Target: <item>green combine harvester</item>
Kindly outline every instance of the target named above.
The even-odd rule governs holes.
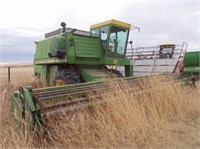
[[[102,102],[102,95],[96,94],[99,89],[110,87],[108,86],[110,85],[103,81],[106,78],[114,78],[113,80],[117,79],[117,77],[122,77],[121,73],[115,69],[111,69],[116,67],[114,66],[123,66],[125,71],[125,75],[124,79],[131,84],[138,83],[139,79],[132,76],[133,74],[133,68],[131,60],[126,58],[126,51],[128,42],[128,38],[131,25],[127,23],[115,20],[110,20],[98,24],[92,25],[89,32],[84,31],[71,28],[66,28],[66,24],[62,22],[61,24],[62,28],[46,34],[44,40],[36,42],[36,50],[34,58],[34,62],[35,76],[46,85],[52,87],[48,87],[36,89],[32,89],[32,87],[20,87],[19,91],[13,92],[11,98],[11,111],[16,120],[20,120],[22,119],[29,123],[31,128],[36,126],[43,134],[45,131],[45,120],[48,116],[57,115],[65,111],[73,111],[85,107],[91,106],[91,97],[94,97],[95,102]],[[186,66],[182,72],[187,73],[193,68],[189,67],[194,63],[187,64],[191,61],[190,58],[185,58]]]
[[[72,84],[84,82],[95,81],[108,77],[112,75],[121,75],[119,72],[106,66],[116,65],[125,66],[125,76],[132,76],[132,65],[130,60],[125,58],[126,51],[129,33],[131,25],[130,24],[115,20],[111,20],[105,22],[93,25],[90,28],[90,32],[88,32],[70,28],[65,28],[66,25],[63,21],[61,24],[62,28],[49,33],[45,34],[45,39],[36,43],[36,51],[34,59],[35,76],[48,85]]]
[[[11,111],[16,119],[23,119],[33,126],[34,125],[38,127],[42,133],[44,131],[44,119],[49,116],[57,114],[63,111],[70,111],[81,107],[91,105],[87,96],[88,93],[95,95],[96,89],[104,88],[108,85],[101,83],[105,78],[120,77],[123,75],[112,66],[124,66],[125,71],[125,75],[129,80],[133,73],[131,60],[127,59],[125,55],[127,47],[129,33],[131,25],[127,23],[115,20],[110,20],[108,21],[93,25],[90,28],[90,32],[70,28],[66,28],[66,25],[63,21],[61,24],[62,28],[46,34],[44,40],[36,42],[36,50],[34,58],[34,69],[36,78],[43,82],[46,86],[55,86],[51,87],[37,89],[33,89],[30,87],[22,87],[17,91],[12,94],[11,101]]]

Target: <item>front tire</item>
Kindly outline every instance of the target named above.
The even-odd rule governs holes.
[[[57,72],[55,77],[53,81],[53,84],[54,86],[61,85],[73,84],[80,83],[81,81],[80,77],[74,69],[69,68],[67,69],[62,69]]]

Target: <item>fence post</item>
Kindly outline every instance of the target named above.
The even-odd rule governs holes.
[[[8,83],[10,83],[10,65],[8,68]]]

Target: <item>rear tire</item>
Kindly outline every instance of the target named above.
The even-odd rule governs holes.
[[[53,85],[55,86],[56,85],[58,80],[59,80],[63,81],[64,85],[70,84],[74,84],[82,82],[81,81],[80,77],[74,69],[70,68],[66,69],[62,69],[57,72],[55,77],[53,81]]]

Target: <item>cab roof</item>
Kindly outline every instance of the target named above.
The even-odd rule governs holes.
[[[120,26],[125,28],[130,29],[131,25],[131,24],[124,22],[112,19],[113,20],[110,20],[103,22],[95,24],[90,26],[90,29],[98,28],[106,25],[111,25],[109,24]]]
[[[173,47],[177,45],[174,44],[164,44],[160,45],[160,47]]]

